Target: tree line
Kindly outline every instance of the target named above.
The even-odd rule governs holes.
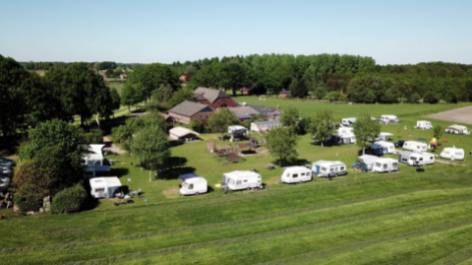
[[[127,69],[135,69],[140,67],[144,65],[139,63],[118,63],[111,61],[104,61],[102,62],[83,62],[93,69],[97,70],[118,69],[116,68]],[[48,70],[54,66],[64,66],[66,67],[74,63],[71,62],[36,62],[31,61],[27,62],[18,62],[27,70]]]

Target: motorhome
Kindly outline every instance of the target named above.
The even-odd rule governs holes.
[[[234,172],[224,173],[223,176],[223,185],[232,190],[239,190],[255,188],[262,188],[262,182],[261,175],[253,171],[232,171]]]
[[[372,170],[372,172],[379,172],[379,173],[395,171],[399,171],[399,168],[398,161],[394,159],[390,158],[378,158],[374,163]]]
[[[416,152],[427,152],[427,144],[425,143],[414,141],[405,141],[402,148],[405,150]]]
[[[342,126],[338,128],[337,132],[339,132],[336,134],[340,135],[349,134],[353,134],[353,128],[351,127],[344,127]]]
[[[452,147],[446,147],[448,148],[444,148],[442,152],[440,153],[440,157],[443,158],[453,160],[464,160],[465,156],[465,154],[464,149],[460,148]]]
[[[467,128],[467,127],[460,125],[452,125],[448,127],[445,130],[446,133],[457,134],[470,134],[470,133]]]
[[[382,121],[386,123],[398,123],[399,121],[397,117],[398,116],[392,115],[382,115],[380,119]]]
[[[331,141],[336,144],[342,145],[343,144],[355,144],[356,142],[356,137],[354,134],[350,133],[350,134],[331,135]]]
[[[115,198],[116,194],[120,194],[122,185],[118,177],[98,177],[96,178],[91,178],[89,181],[91,189],[91,196],[95,198]]]
[[[281,182],[284,183],[301,183],[309,181],[313,180],[312,179],[312,174],[310,170],[305,167],[299,166],[294,166],[290,167],[286,167],[281,177]]]
[[[179,179],[183,181],[180,185],[180,189],[179,191],[180,195],[197,195],[205,193],[208,191],[208,184],[206,179],[195,174],[191,173],[187,174],[179,175]]]
[[[356,118],[352,117],[350,118],[343,118],[341,122],[342,125],[347,126],[354,126],[352,125],[356,122]]]
[[[431,123],[431,122],[423,120],[419,121],[417,121],[417,123],[416,127],[419,129],[428,130],[433,129],[433,127]]]
[[[435,156],[434,154],[425,152],[421,153],[407,151],[403,152],[399,153],[398,161],[401,163],[413,166],[418,165],[420,166],[433,165],[435,161]]]
[[[340,161],[332,161],[320,160],[313,163],[312,164],[311,170],[313,174],[319,177],[338,176],[347,174],[346,168],[346,164]]]
[[[249,133],[248,129],[243,126],[239,125],[235,125],[233,126],[229,126],[228,129],[228,133],[230,136],[237,137],[249,137]]]
[[[396,152],[395,148],[394,143],[383,141],[378,141],[374,143],[377,144],[385,148],[386,148],[386,154],[395,154]]]

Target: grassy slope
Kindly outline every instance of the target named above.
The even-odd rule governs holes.
[[[436,163],[420,175],[411,168],[401,164],[401,173],[379,174],[350,172],[348,176],[329,181],[320,179],[301,185],[282,185],[277,182],[282,169],[270,171],[263,167],[274,161],[271,155],[255,155],[238,164],[227,164],[204,152],[205,141],[172,147],[172,155],[188,158],[186,169],[195,168],[197,173],[207,178],[212,187],[221,177],[222,173],[238,169],[258,169],[271,190],[237,192],[224,195],[217,191],[204,195],[189,197],[176,197],[177,182],[174,178],[148,183],[149,173],[129,164],[138,162],[131,157],[119,156],[113,172],[121,175],[122,181],[134,189],[143,188],[145,198],[137,199],[135,204],[115,207],[110,200],[102,200],[96,209],[71,216],[54,216],[44,215],[7,219],[0,225],[0,263],[29,263],[46,264],[93,260],[97,263],[168,264],[198,262],[202,264],[221,264],[222,259],[229,264],[251,264],[265,262],[279,264],[348,263],[391,263],[430,264],[434,261],[465,262],[472,258],[469,251],[472,214],[470,204],[472,171],[468,160],[458,167]],[[403,115],[404,124],[382,126],[382,131],[394,132],[393,140],[410,139],[402,128],[406,124],[410,129],[420,117],[407,112],[432,112],[431,105],[380,106],[370,106],[370,113]],[[302,136],[299,145],[300,158],[312,161],[319,159],[339,159],[350,165],[355,159],[356,146],[322,147],[312,145],[309,136]],[[284,105],[295,104],[305,114],[317,109],[335,106],[339,116],[356,116],[349,105],[303,103],[286,100],[271,103],[269,98],[265,103]],[[472,137],[444,135],[451,141],[441,147],[454,145],[471,149]],[[432,131],[414,130],[414,137],[431,138]],[[215,139],[218,135],[204,135],[205,140]],[[434,125],[448,125],[448,122],[433,121]],[[439,104],[439,108],[452,106]],[[249,98],[237,98],[248,102]]]

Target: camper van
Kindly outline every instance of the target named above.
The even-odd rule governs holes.
[[[372,170],[372,172],[377,172],[381,173],[384,172],[399,171],[399,168],[398,161],[394,159],[390,158],[378,158],[374,163]]]
[[[239,190],[255,188],[262,188],[262,184],[261,175],[255,172],[251,171],[232,171],[234,172],[224,173],[223,176],[223,185],[232,190]]]
[[[345,127],[341,126],[337,131],[338,131],[338,135],[351,134],[353,134],[353,128],[351,127]]]
[[[301,183],[305,182],[313,180],[312,179],[312,175],[310,171],[310,170],[305,167],[299,166],[294,166],[290,167],[286,167],[281,177],[281,182],[284,183]]]
[[[431,123],[432,122],[422,120],[421,121],[417,121],[417,123],[416,127],[419,129],[428,130],[433,129],[433,127]]]
[[[242,126],[238,125],[233,125],[235,126],[229,126],[228,129],[228,133],[230,136],[237,137],[249,137],[249,133],[248,129]]]
[[[457,134],[470,134],[470,132],[468,132],[467,127],[460,125],[452,125],[448,127],[445,130],[446,133]]]
[[[372,171],[373,167],[374,164],[377,159],[379,159],[379,157],[371,155],[361,155],[363,156],[359,156],[358,159],[360,162],[359,169],[365,172],[370,171]]]
[[[383,141],[379,141],[374,143],[381,146],[384,148],[386,148],[386,154],[395,154],[396,152],[394,144],[389,142]]]
[[[442,152],[440,153],[440,157],[442,158],[454,160],[464,160],[464,158],[465,154],[464,149],[461,148],[449,147],[448,148],[444,148]]]
[[[427,152],[427,145],[428,144],[414,141],[405,141],[403,145],[403,149],[406,150],[416,152]]]
[[[312,166],[311,170],[313,174],[319,177],[335,176],[346,175],[347,173],[346,169],[346,165],[343,162],[339,161],[330,161],[320,160],[313,163]]]
[[[351,133],[351,134],[332,135],[331,136],[331,141],[336,144],[342,145],[343,144],[355,144],[356,142],[356,137],[355,135]]]
[[[343,118],[341,122],[342,125],[347,126],[354,126],[352,125],[356,122],[356,118],[352,117],[350,118]]]
[[[382,115],[380,119],[382,121],[386,123],[398,123],[399,121],[397,117],[398,116],[392,115]]]
[[[117,193],[121,193],[121,185],[122,187],[120,180],[116,177],[98,177],[96,178],[91,178],[89,181],[91,189],[91,196],[94,198],[115,198]]]
[[[208,184],[206,179],[195,174],[191,173],[187,174],[179,175],[179,179],[183,181],[180,185],[180,192],[179,190],[180,195],[197,195],[205,193],[208,191]]]
[[[405,151],[407,152],[403,152],[399,153],[399,156],[398,161],[401,163],[406,164],[411,166],[420,165],[420,166],[433,165],[435,160],[435,155],[431,153],[423,152],[425,153],[420,153]]]

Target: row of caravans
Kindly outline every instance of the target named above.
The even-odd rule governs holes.
[[[380,120],[381,121],[385,123],[396,123],[400,122],[400,121],[396,115],[381,115]],[[352,125],[356,122],[356,118],[354,117],[351,117],[347,118],[343,118],[341,121],[341,125],[346,126],[354,126]],[[372,120],[376,120],[376,118],[372,117]]]
[[[384,172],[399,171],[398,161],[394,159],[390,158],[380,158],[376,156],[370,155],[364,155],[357,157],[360,161],[360,163],[359,167],[362,171],[377,172]]]

